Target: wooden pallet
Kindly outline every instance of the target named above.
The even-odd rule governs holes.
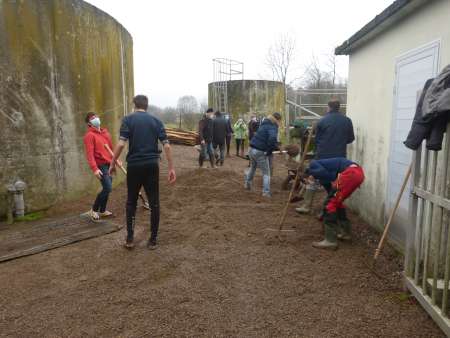
[[[2,234],[0,242],[0,263],[18,258],[36,254],[85,240],[97,237],[118,231],[123,227],[110,221],[93,222],[82,215],[45,223],[34,224],[15,232],[13,227],[6,234]]]

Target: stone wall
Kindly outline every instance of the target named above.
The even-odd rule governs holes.
[[[86,163],[84,156],[83,137],[86,129],[84,118],[86,111],[95,111],[101,116],[103,125],[109,129],[116,143],[121,118],[129,111],[133,92],[133,72],[132,37],[114,18],[81,0],[21,0],[0,0],[0,124],[2,133],[0,152],[0,215],[5,214],[5,186],[19,178],[25,181],[28,187],[25,193],[26,211],[32,211],[46,208],[59,201],[72,199],[95,190],[99,187]]]

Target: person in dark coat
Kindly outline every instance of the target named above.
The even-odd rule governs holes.
[[[247,190],[251,190],[252,186],[252,182],[257,168],[261,169],[263,176],[263,197],[271,197],[270,186],[270,167],[269,158],[274,150],[278,149],[278,128],[281,121],[281,114],[276,112],[264,120],[256,133],[250,142],[250,148],[249,155],[251,163],[250,167],[246,173],[245,178],[244,186]]]
[[[315,145],[316,149],[316,159],[320,160],[330,158],[347,158],[347,145],[353,142],[355,140],[353,126],[351,119],[339,112],[340,106],[340,102],[336,100],[332,100],[328,104],[329,109],[327,114],[320,119],[316,127]],[[297,212],[302,214],[309,213],[311,210],[314,194],[317,189],[315,184],[308,184],[306,187],[303,206],[296,208]],[[331,183],[322,183],[323,187],[329,192],[331,188]]]
[[[252,114],[251,119],[248,125],[248,129],[249,141],[251,141],[251,140],[256,133],[260,125],[260,123],[257,118],[256,114]]]
[[[213,118],[214,112],[212,108],[209,108],[206,112],[202,119],[199,121],[199,125],[198,129],[201,148],[199,156],[199,165],[202,169],[204,161],[208,156],[210,162],[211,168],[215,168],[214,161],[213,138]]]
[[[213,121],[213,146],[215,153],[216,161],[216,165],[223,165],[224,161],[225,153],[225,147],[226,139],[228,131],[228,122],[225,118],[220,111],[216,111],[215,115],[215,119]],[[219,152],[219,154],[216,153]]]
[[[227,121],[227,129],[226,142],[227,156],[230,156],[230,149],[232,136],[234,133],[234,131],[232,127],[232,122],[229,114],[225,115],[225,117]]]

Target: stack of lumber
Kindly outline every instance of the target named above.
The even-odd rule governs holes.
[[[181,129],[166,128],[166,132],[169,140],[172,144],[177,144],[193,146],[197,144],[198,144],[198,137],[199,137],[197,132],[186,131]]]

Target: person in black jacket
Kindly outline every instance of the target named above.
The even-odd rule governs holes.
[[[215,153],[216,161],[216,165],[223,165],[224,163],[225,151],[225,147],[226,139],[228,131],[228,122],[225,118],[220,111],[216,111],[214,120],[213,121],[213,146]],[[216,153],[219,152],[219,154]]]
[[[198,129],[200,142],[201,146],[201,150],[199,156],[199,165],[201,169],[203,166],[204,161],[208,156],[210,162],[211,168],[215,168],[214,161],[213,138],[213,116],[214,112],[212,108],[209,108],[206,112],[202,119],[199,121],[199,125]]]
[[[251,119],[248,125],[248,129],[249,141],[251,141],[253,137],[256,133],[259,128],[260,124],[260,123],[257,118],[256,114],[252,114]]]
[[[327,114],[320,119],[316,127],[315,145],[316,159],[319,160],[331,158],[347,158],[347,145],[353,142],[355,140],[353,126],[351,119],[339,112],[340,106],[340,102],[337,100],[331,100],[328,104],[329,109]],[[303,206],[296,208],[297,212],[302,214],[310,212],[316,187],[316,184],[308,184],[306,187]],[[331,183],[324,183],[323,186],[328,193],[331,188]]]
[[[229,114],[225,115],[225,117],[227,123],[227,131],[226,140],[227,156],[230,156],[230,152],[231,140],[232,136],[234,133],[234,131],[232,127],[232,122]]]

